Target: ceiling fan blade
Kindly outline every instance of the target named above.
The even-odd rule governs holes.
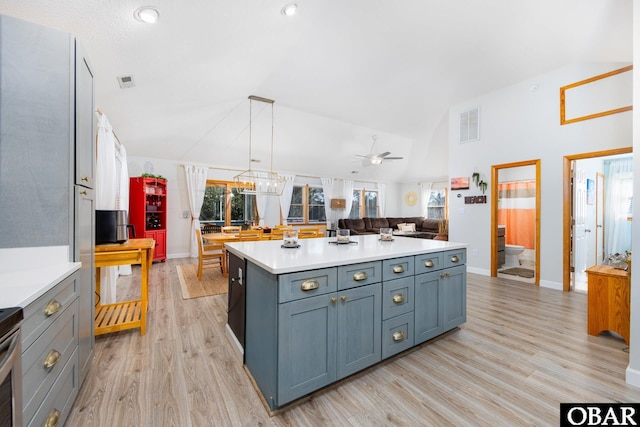
[[[385,157],[384,160],[396,160],[403,159],[403,157]]]
[[[385,152],[380,154],[379,154],[376,156],[383,158],[384,158],[392,153],[388,152]]]

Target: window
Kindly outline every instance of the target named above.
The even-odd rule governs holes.
[[[246,195],[241,193],[243,188],[234,182],[222,181],[207,181],[207,185],[199,219],[203,223],[212,223],[218,225],[241,225],[255,222],[257,215],[255,200],[255,195]]]
[[[438,189],[430,190],[428,194],[427,203],[427,218],[432,219],[447,219],[447,188],[443,189]]]
[[[352,207],[349,216],[349,218],[353,219],[367,217],[378,217],[378,195],[377,191],[373,191],[363,189],[359,190],[353,190]]]
[[[294,223],[303,224],[310,223],[320,223],[326,221],[325,206],[325,200],[323,191],[321,187],[316,187],[305,185],[303,186],[294,186],[290,208],[287,217],[287,223]]]

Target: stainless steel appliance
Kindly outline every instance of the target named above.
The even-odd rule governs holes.
[[[135,237],[135,229],[133,225],[128,223],[128,215],[126,211],[122,210],[95,210],[96,220],[96,235],[95,244],[111,243],[125,243],[128,239],[128,229],[132,228],[132,236]]]
[[[22,414],[22,377],[21,354],[21,342],[20,325],[23,318],[23,312],[21,308],[8,308],[6,309],[0,309],[0,427],[18,427],[23,425]]]

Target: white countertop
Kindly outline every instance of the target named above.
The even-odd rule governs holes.
[[[69,262],[69,246],[53,246],[51,247],[14,248],[0,249],[0,308],[15,307],[25,307],[81,267],[81,262]]]
[[[379,241],[379,235],[367,235],[351,236],[350,240],[358,243],[336,245],[328,242],[335,242],[337,238],[316,238],[299,240],[300,248],[282,248],[282,240],[261,241],[253,242],[233,242],[224,244],[230,252],[242,258],[249,260],[272,274],[279,274],[379,260],[388,259],[453,249],[466,248],[468,244],[407,237],[394,237],[393,241]]]

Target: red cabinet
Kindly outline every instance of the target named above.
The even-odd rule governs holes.
[[[166,180],[143,177],[130,177],[130,184],[129,221],[135,228],[137,238],[151,238],[155,240],[155,248],[153,261],[160,261],[164,262],[166,259],[166,225],[167,195]]]

